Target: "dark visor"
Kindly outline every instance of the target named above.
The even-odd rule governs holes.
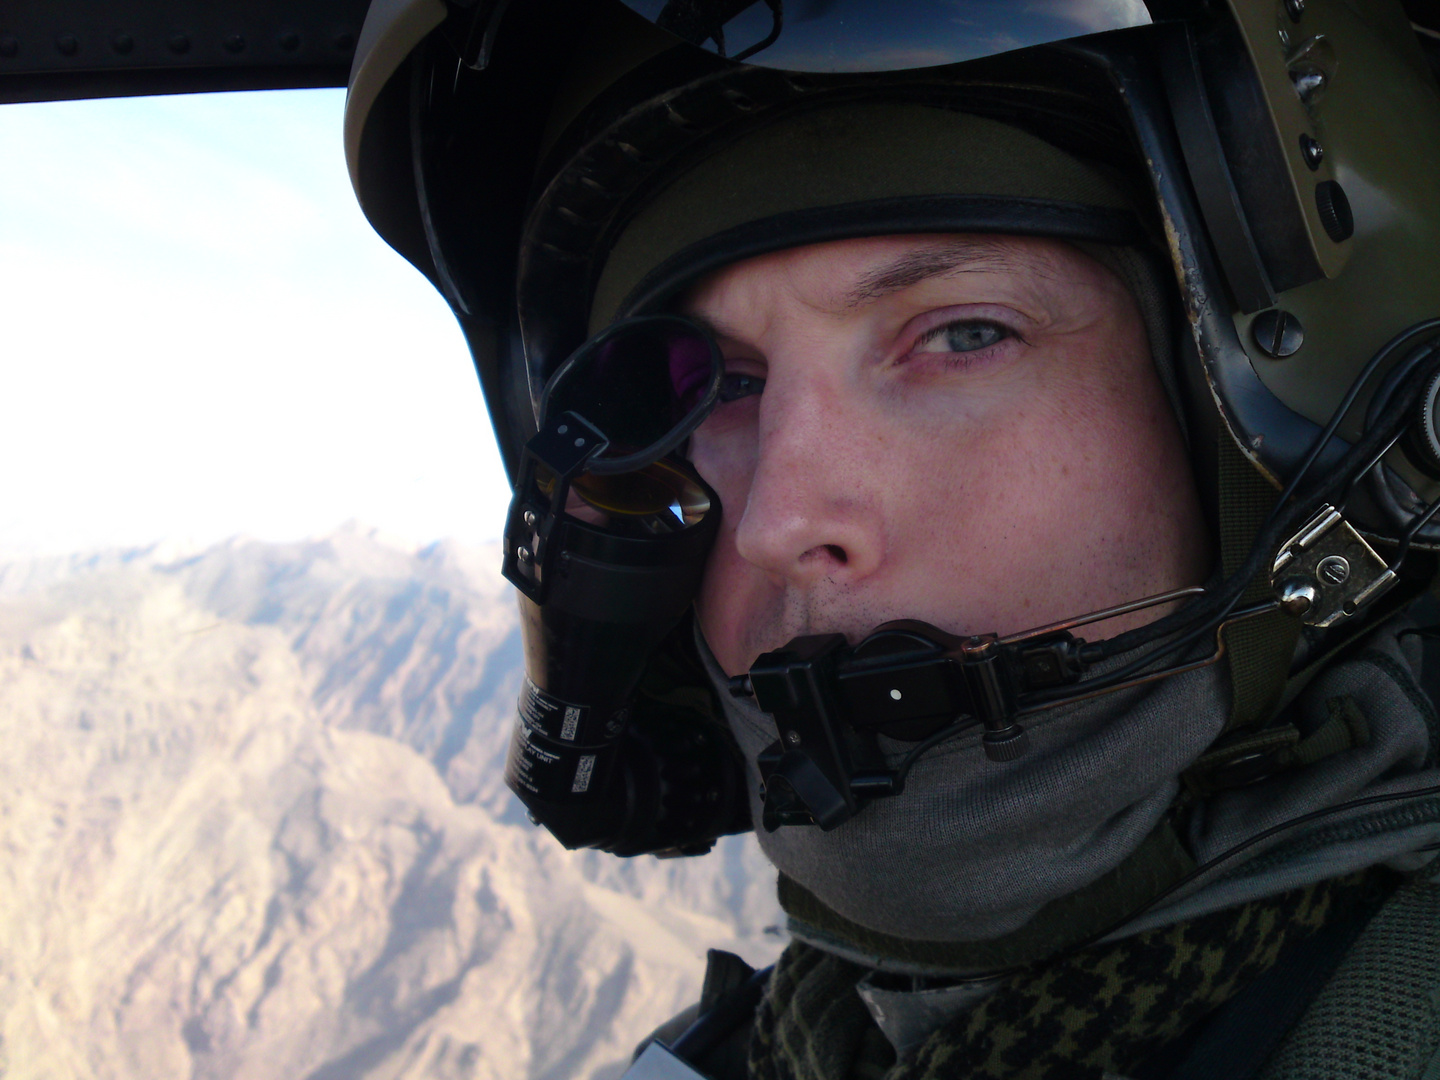
[[[1152,20],[1144,0],[622,0],[628,7],[678,37],[732,59],[776,69],[806,72],[848,72],[887,71],[947,65],[1027,47],[1105,31],[1149,24]]]

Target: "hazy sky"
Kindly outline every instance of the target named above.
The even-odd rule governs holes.
[[[278,92],[0,106],[0,459],[0,552],[49,551],[170,539],[203,543],[238,532],[276,539],[299,538],[356,518],[416,542],[448,535],[474,542],[498,537],[508,496],[480,393],[460,332],[438,293],[369,229],[350,190],[341,141],[343,91]]]

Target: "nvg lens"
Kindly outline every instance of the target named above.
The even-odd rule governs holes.
[[[717,400],[723,373],[723,358],[715,341],[702,327],[680,316],[652,315],[623,320],[584,344],[561,366],[547,386],[542,401],[542,418],[573,411],[605,434],[610,446],[586,465],[586,472],[602,475],[634,471],[662,457],[680,445],[707,416]]]
[[[590,506],[607,514],[626,517],[649,516],[671,509],[685,526],[695,524],[710,510],[710,496],[692,473],[671,461],[659,460],[623,476],[584,474],[573,481],[572,490]]]

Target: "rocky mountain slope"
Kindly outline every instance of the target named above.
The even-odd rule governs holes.
[[[730,838],[704,859],[659,862],[566,852],[525,820],[499,778],[520,673],[513,602],[495,573],[496,553],[443,544],[408,552],[351,527],[319,540],[283,545],[237,540],[182,559],[158,550],[19,562],[0,567],[0,912],[0,1076],[55,1078],[476,1078],[480,1080],[609,1080],[619,1075],[637,1038],[697,996],[706,947],[730,948],[758,964],[779,952],[772,874],[749,838]]]

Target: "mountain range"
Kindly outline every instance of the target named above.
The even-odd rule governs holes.
[[[773,874],[750,836],[727,838],[702,859],[619,859],[593,852],[568,852],[529,822],[500,777],[522,671],[515,602],[498,574],[499,550],[442,542],[415,550],[350,525],[327,536],[286,545],[239,538],[189,554],[158,547],[17,560],[0,566],[0,885],[0,1076],[48,1078],[196,1078],[615,1080],[639,1037],[697,997],[707,947],[727,948],[760,965],[783,947]]]

